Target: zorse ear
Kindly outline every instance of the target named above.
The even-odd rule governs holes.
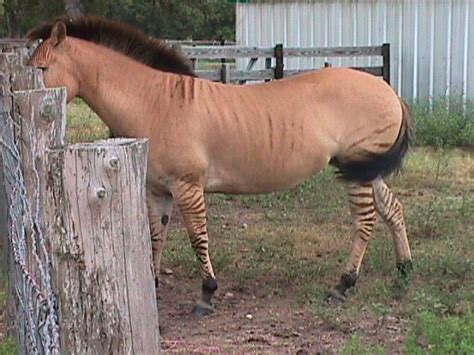
[[[66,37],[66,25],[61,21],[57,21],[59,22],[56,22],[52,29],[51,34],[51,39],[53,46],[56,46],[60,44]]]

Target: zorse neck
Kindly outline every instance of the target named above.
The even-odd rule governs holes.
[[[87,103],[117,135],[129,137],[148,137],[152,122],[160,116],[160,109],[163,109],[160,99],[161,94],[164,90],[163,86],[168,85],[175,75],[171,75],[150,68],[110,49],[80,39],[70,38],[73,56],[72,61],[78,75],[79,87],[78,96],[82,97]]]

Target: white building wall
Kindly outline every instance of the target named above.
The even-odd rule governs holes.
[[[391,43],[391,84],[401,96],[410,99],[430,99],[447,95],[474,100],[474,0],[338,0],[288,1],[260,2],[256,0],[251,3],[237,3],[236,32],[237,44],[247,46],[272,46],[277,43],[282,43],[286,46],[339,46],[380,45],[385,42]],[[335,66],[354,66],[381,65],[381,58],[370,58],[290,59],[285,62],[286,68],[291,69],[323,66],[325,60],[329,61]]]

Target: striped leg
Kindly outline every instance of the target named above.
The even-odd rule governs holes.
[[[153,254],[153,263],[155,275],[155,286],[158,287],[158,282],[160,270],[160,264],[162,251],[162,247],[167,238],[173,205],[173,197],[169,194],[155,194],[147,189],[147,201],[149,220]]]
[[[213,309],[211,301],[214,293],[217,288],[217,282],[209,256],[208,245],[208,235],[206,219],[206,213],[203,189],[200,185],[187,182],[183,182],[177,185],[173,194],[185,222],[191,244],[200,263],[202,278],[202,302],[200,302],[192,309],[194,314],[202,316],[211,313]]]
[[[389,187],[384,182],[381,177],[374,181],[374,188],[375,206],[376,210],[381,216],[392,232],[394,242],[397,266],[401,273],[404,275],[412,269],[412,258],[406,231],[402,204],[399,201],[393,194]]]
[[[344,301],[347,289],[355,285],[358,274],[367,245],[372,234],[376,218],[375,213],[372,183],[358,183],[349,185],[349,200],[351,213],[353,220],[353,241],[347,265],[342,275],[339,283],[331,293],[330,299],[337,302]]]

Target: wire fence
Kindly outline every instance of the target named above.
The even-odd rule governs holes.
[[[14,94],[12,88],[12,65],[7,69],[3,64],[0,70],[2,81],[0,116],[0,138],[1,162],[0,169],[3,169],[3,186],[7,211],[7,217],[6,240],[8,284],[10,291],[9,307],[13,307],[12,313],[19,352],[29,354],[58,354],[60,350],[57,304],[52,284],[50,253],[43,230],[40,201],[41,195],[40,176],[37,165],[41,158],[35,148],[35,133],[30,120],[21,116],[15,108]]]
[[[8,251],[9,307],[10,330],[15,330],[19,354],[95,353],[100,354],[157,353],[160,347],[158,314],[151,262],[151,248],[144,196],[145,187],[147,142],[133,139],[125,144],[122,140],[76,147],[65,146],[66,92],[64,88],[45,89],[39,72],[25,66],[25,61],[29,57],[25,46],[3,48],[0,40],[0,208],[0,240]],[[108,156],[103,153],[121,156],[121,168],[112,174],[107,167]],[[129,205],[111,209],[112,201],[118,202],[128,200]],[[90,220],[78,218],[81,214],[98,216]],[[103,196],[97,196],[96,187],[108,192]],[[91,189],[94,195],[79,193]],[[129,208],[134,210],[133,215],[128,212]]]

